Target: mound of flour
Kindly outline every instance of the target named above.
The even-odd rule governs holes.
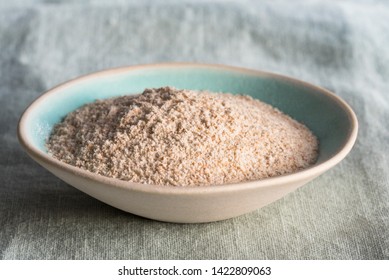
[[[147,89],[141,94],[136,96],[126,96],[98,101],[86,105],[67,115],[62,122],[55,126],[47,142],[47,148],[54,157],[64,162],[101,175],[139,183],[159,185],[188,186],[213,185],[255,180],[294,172],[308,167],[316,161],[318,154],[318,141],[308,128],[271,106],[247,96],[202,91],[180,90],[170,87]]]

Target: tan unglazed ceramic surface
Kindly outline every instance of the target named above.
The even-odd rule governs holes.
[[[34,160],[64,181],[87,194],[116,208],[144,217],[162,221],[182,223],[193,223],[217,221],[234,217],[253,211],[279,199],[320,175],[340,162],[350,151],[357,137],[358,123],[355,115],[351,108],[341,99],[325,89],[281,75],[226,66],[182,63],[146,65],[113,69],[81,77],[65,83],[46,92],[31,104],[22,115],[18,128],[18,135],[21,145]],[[262,180],[215,186],[179,187],[146,185],[128,182],[106,177],[89,172],[56,160],[47,153],[44,144],[54,124],[74,109],[97,98],[111,97],[116,95],[140,93],[145,87],[156,87],[164,85],[174,86],[178,88],[201,89],[248,94],[268,102],[284,111],[292,105],[290,112],[299,112],[290,116],[307,120],[307,126],[318,134],[321,144],[318,162],[310,168],[291,174]],[[264,92],[262,96],[256,96],[254,92]],[[270,91],[277,89],[277,97]],[[303,107],[310,103],[309,108]]]

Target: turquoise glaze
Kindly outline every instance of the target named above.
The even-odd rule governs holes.
[[[87,103],[100,99],[127,94],[136,94],[141,92],[146,88],[166,86],[173,86],[179,88],[225,92],[250,95],[272,105],[308,126],[320,140],[320,150],[319,163],[335,155],[348,139],[350,133],[351,121],[345,111],[343,105],[330,95],[323,94],[323,90],[318,88],[283,77],[263,75],[257,73],[233,69],[202,66],[182,66],[178,65],[168,66],[137,68],[120,71],[115,70],[92,75],[83,79],[71,82],[50,93],[40,100],[31,108],[29,117],[26,121],[28,130],[26,134],[29,142],[46,154],[45,142],[55,124],[61,120],[66,114]]]

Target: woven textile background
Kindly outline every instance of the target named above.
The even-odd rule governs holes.
[[[384,1],[247,1],[60,1],[37,1],[1,1],[0,8],[0,254],[2,259],[389,259],[389,3]],[[17,122],[24,109],[43,92],[59,83],[83,74],[112,67],[170,61],[217,63],[271,71],[288,75],[328,88],[340,96],[353,107],[359,120],[360,128],[357,142],[349,156],[339,165],[299,190],[264,208],[238,218],[207,224],[171,224],[144,219],[112,208],[84,194],[56,178],[30,159],[21,148],[16,137]]]

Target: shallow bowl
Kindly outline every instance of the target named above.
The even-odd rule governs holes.
[[[162,64],[130,67],[108,70],[77,78],[49,90],[33,102],[22,115],[18,128],[18,135],[20,143],[34,160],[67,183],[97,199],[122,210],[141,216],[162,221],[185,223],[207,222],[227,219],[253,211],[279,199],[299,187],[305,184],[336,165],[349,153],[356,139],[358,126],[356,116],[350,107],[341,99],[327,90],[292,78],[270,73],[225,66],[194,64]],[[159,87],[169,85],[177,88],[236,93],[250,95],[274,106],[309,127],[320,141],[319,158],[314,166],[292,174],[255,181],[213,186],[187,187],[174,187],[139,184],[101,176],[61,162],[49,155],[45,147],[45,143],[54,125],[68,113],[85,104],[95,100],[127,94],[138,94],[146,88]]]

